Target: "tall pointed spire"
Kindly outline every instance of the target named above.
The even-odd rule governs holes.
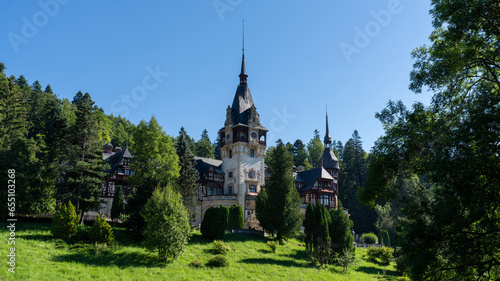
[[[244,20],[242,24],[243,24],[242,29],[243,27],[242,34],[242,62],[240,76],[239,74],[240,80],[240,84],[247,84],[247,79],[248,75],[246,73],[245,61],[244,52]]]
[[[324,143],[326,147],[330,147],[332,142],[332,139],[329,133],[328,117],[328,113],[326,111],[326,132],[324,140]]]

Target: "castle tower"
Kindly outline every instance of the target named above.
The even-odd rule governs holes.
[[[334,183],[335,187],[338,187],[339,167],[339,162],[333,151],[332,143],[332,139],[329,132],[328,118],[328,114],[326,112],[326,131],[324,140],[324,144],[325,148],[321,158],[320,157],[319,166],[324,168],[334,179]]]
[[[264,184],[265,174],[264,161],[266,150],[266,134],[268,130],[260,124],[259,115],[254,104],[247,82],[247,78],[244,53],[243,52],[240,76],[239,74],[240,82],[238,86],[231,106],[227,108],[226,117],[224,128],[219,131],[221,141],[220,147],[222,162],[222,169],[225,174],[224,193],[236,195],[238,204],[243,207],[245,220],[250,216],[254,217],[255,211],[255,197]]]

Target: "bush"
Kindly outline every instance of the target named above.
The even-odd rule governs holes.
[[[70,201],[65,205],[63,204],[58,208],[53,217],[52,224],[51,232],[54,237],[59,238],[69,238],[77,233],[77,229],[78,217],[76,213],[75,208]]]
[[[223,211],[219,208],[214,207],[210,207],[205,213],[201,226],[202,237],[206,239],[213,240],[223,240],[225,231],[224,222],[224,216]]]
[[[214,251],[215,253],[224,255],[228,253],[231,249],[228,244],[220,240],[216,240],[212,243],[214,243]]]
[[[225,267],[229,266],[229,261],[226,256],[222,255],[217,255],[211,259],[207,264],[207,266],[214,267]]]
[[[268,241],[267,243],[268,245],[271,249],[273,253],[277,253],[277,252],[279,245],[279,241]]]
[[[103,213],[102,217],[98,215],[94,223],[89,232],[89,238],[94,242],[98,243],[111,244],[114,240],[114,236],[112,228],[106,220],[104,215]]]
[[[166,262],[168,258],[175,259],[179,257],[183,252],[191,234],[191,228],[189,222],[189,214],[183,203],[182,196],[178,193],[172,190],[170,186],[163,188],[156,188],[141,213],[147,226],[144,231],[145,243],[146,248],[150,251],[158,251],[158,257],[160,262]]]
[[[343,267],[343,272],[346,272],[349,265],[355,265],[356,263],[356,257],[354,251],[352,251],[346,248],[344,248],[342,254],[340,254],[337,252],[335,252],[335,256],[334,260]]]
[[[118,219],[124,212],[125,207],[124,200],[123,190],[121,185],[118,185],[112,202],[111,213],[111,218],[114,219]]]
[[[383,241],[384,246],[388,247],[392,246],[390,244],[390,239],[389,234],[387,230],[380,230],[380,236],[382,243]]]
[[[232,229],[239,229],[244,228],[244,221],[243,210],[241,206],[237,205],[233,205],[230,209],[229,216],[229,228]]]
[[[224,229],[229,229],[229,219],[230,209],[228,207],[221,205],[220,204],[220,208],[223,214],[225,219],[224,221],[225,225],[224,223]]]
[[[379,262],[382,264],[386,265],[390,263],[390,261],[394,259],[394,251],[392,248],[384,247],[376,248],[378,247],[369,247],[367,252],[368,258],[370,261],[375,262]]]
[[[376,244],[378,243],[378,239],[376,235],[375,234],[370,232],[371,233],[366,233],[362,234],[361,238],[364,243],[367,244]]]
[[[192,261],[189,265],[193,267],[201,267],[202,265],[202,261],[198,259],[196,259]]]

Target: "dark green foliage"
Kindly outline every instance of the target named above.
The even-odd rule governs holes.
[[[334,261],[339,264],[343,267],[343,273],[347,272],[348,266],[351,265],[355,265],[356,263],[356,259],[355,252],[347,249],[343,249],[342,253],[335,252],[334,255]]]
[[[228,207],[221,205],[220,204],[220,208],[224,215],[225,219],[224,221],[225,221],[224,229],[229,229],[230,227],[229,228],[229,223],[230,209]]]
[[[212,144],[208,135],[208,131],[205,129],[202,133],[200,140],[198,140],[195,144],[195,152],[196,156],[207,158],[215,158],[214,153],[214,145]]]
[[[198,259],[196,259],[192,261],[189,265],[193,267],[201,267],[202,265],[202,261]]]
[[[124,213],[125,206],[124,202],[124,198],[122,186],[118,184],[113,200],[111,210],[111,218],[114,219],[120,218],[120,215]]]
[[[182,127],[177,138],[176,149],[178,157],[179,157],[180,175],[178,179],[178,190],[182,196],[184,204],[190,215],[190,219],[194,220],[196,213],[196,207],[198,204],[198,194],[199,186],[197,182],[199,178],[197,170],[195,168],[195,163],[193,150],[188,141],[189,137],[183,127]]]
[[[362,233],[361,240],[366,244],[376,244],[378,243],[378,239],[376,235],[373,233],[364,233],[363,235]]]
[[[216,256],[209,260],[207,264],[205,265],[212,267],[225,267],[229,266],[230,262],[229,261],[225,255],[216,255]]]
[[[411,80],[410,89],[417,93],[428,90],[434,91],[431,105],[427,107],[417,102],[409,110],[400,102],[391,102],[378,116],[386,131],[385,135],[379,139],[374,147],[368,183],[361,194],[364,201],[369,202],[398,198],[404,181],[416,175],[420,180],[403,199],[402,215],[398,225],[403,257],[413,280],[494,280],[499,278],[500,228],[500,175],[499,141],[500,131],[500,57],[499,6],[496,0],[447,1],[437,0],[432,2],[431,13],[435,29],[430,36],[431,44],[413,50],[414,66],[410,76]]]
[[[331,239],[331,248],[333,252],[343,255],[345,250],[354,251],[353,241],[353,237],[350,226],[349,219],[346,213],[344,212],[341,201],[338,201],[338,210],[332,209],[330,211],[331,222],[329,226],[329,230]]]
[[[220,150],[221,140],[220,134],[217,134],[217,136],[216,140],[213,145],[214,149],[213,151],[214,155],[214,158],[220,160],[221,158],[221,154]],[[223,129],[225,128],[221,128],[221,130]]]
[[[102,159],[102,145],[99,139],[98,125],[96,115],[93,107],[94,103],[88,93],[84,94],[78,92],[75,96],[72,103],[76,108],[76,122],[71,129],[71,141],[67,148],[67,160],[68,165],[65,165],[64,180],[60,185],[61,189],[65,196],[70,196],[76,203],[77,212],[81,214],[81,221],[83,221],[83,213],[99,204],[99,196],[101,192],[104,175],[103,170],[110,167]]]
[[[380,234],[379,232],[382,241],[384,245],[384,246],[389,247],[391,246],[390,241],[389,234],[387,230],[380,230]]]
[[[128,178],[128,183],[135,188],[135,191],[130,197],[127,202],[126,213],[130,216],[126,224],[127,229],[132,233],[134,238],[139,240],[143,237],[142,233],[146,225],[141,212],[145,205],[152,195],[155,188],[170,185],[175,185],[179,176],[179,160],[174,145],[173,139],[164,132],[153,116],[149,122],[141,121],[134,132],[134,145],[132,150],[135,156],[131,162],[131,167],[135,175]]]
[[[301,222],[300,211],[300,206],[301,202],[300,197],[296,189],[293,185],[294,178],[292,174],[293,166],[293,159],[286,147],[281,140],[278,140],[276,148],[269,154],[268,169],[271,175],[268,182],[261,189],[256,199],[256,216],[263,228],[268,232],[277,235],[278,240],[291,236],[298,231]]]
[[[313,166],[309,163],[308,156],[308,152],[305,144],[299,139],[297,139],[294,143],[292,149],[292,153],[294,161],[294,165],[297,166],[304,166],[306,170],[313,168],[311,167]]]
[[[243,210],[241,206],[237,205],[233,205],[230,209],[229,214],[229,222],[228,224],[230,229],[239,229],[244,228],[244,219]]]
[[[230,251],[231,251],[231,249],[228,244],[220,240],[216,240],[213,242],[214,246],[214,251],[216,254],[220,254],[225,255]]]
[[[89,238],[94,242],[99,243],[110,244],[114,242],[114,236],[112,228],[106,220],[104,214],[102,216],[98,215],[94,223],[89,232]]]
[[[72,204],[70,200],[67,205],[61,204],[54,214],[53,219],[51,231],[52,235],[57,238],[69,238],[77,233],[77,229],[78,217],[75,211],[75,207]]]
[[[322,142],[320,138],[319,131],[315,129],[313,138],[311,139],[307,145],[307,149],[309,154],[308,162],[312,165],[313,169],[319,167],[319,161],[321,157],[324,150],[324,147]]]
[[[323,204],[317,204],[313,206],[309,204],[306,213],[306,219],[304,223],[306,234],[306,250],[314,262],[319,262],[321,266],[327,264],[330,257],[330,253],[331,239],[329,233],[329,226],[331,222],[330,214]]]
[[[169,259],[177,259],[184,251],[189,239],[191,228],[189,222],[189,214],[183,206],[181,195],[176,192],[169,186],[162,188],[157,188],[153,193],[141,213],[144,218],[146,226],[144,231],[145,243],[146,248],[151,251],[158,251],[159,262],[165,262]]]
[[[376,231],[374,224],[377,218],[375,210],[360,203],[358,193],[358,189],[366,184],[368,173],[368,156],[362,146],[362,142],[358,132],[355,130],[351,138],[346,143],[343,149],[341,167],[339,174],[339,198],[342,202],[345,208],[349,209],[350,218],[354,223],[354,231],[357,233],[363,233]]]
[[[225,219],[223,211],[219,208],[214,207],[210,207],[205,213],[201,226],[200,230],[203,238],[210,240],[223,240],[224,238],[225,229],[224,225],[225,225],[224,221]]]

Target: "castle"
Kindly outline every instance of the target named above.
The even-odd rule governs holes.
[[[219,131],[220,141],[221,160],[196,157],[196,168],[199,173],[199,199],[201,203],[198,207],[195,225],[201,224],[205,211],[211,207],[217,207],[221,205],[229,207],[234,204],[242,206],[244,214],[245,228],[255,228],[259,227],[255,214],[255,198],[269,176],[264,161],[267,143],[266,135],[268,130],[262,125],[248,86],[244,55],[243,53],[240,75],[239,73],[240,82],[236,90],[232,105],[227,107],[224,128]],[[322,202],[328,209],[337,208],[339,163],[333,151],[331,138],[329,132],[327,115],[326,120],[325,149],[319,163],[318,168],[296,172],[294,184],[300,195],[302,202],[301,211],[304,215],[308,203]]]

